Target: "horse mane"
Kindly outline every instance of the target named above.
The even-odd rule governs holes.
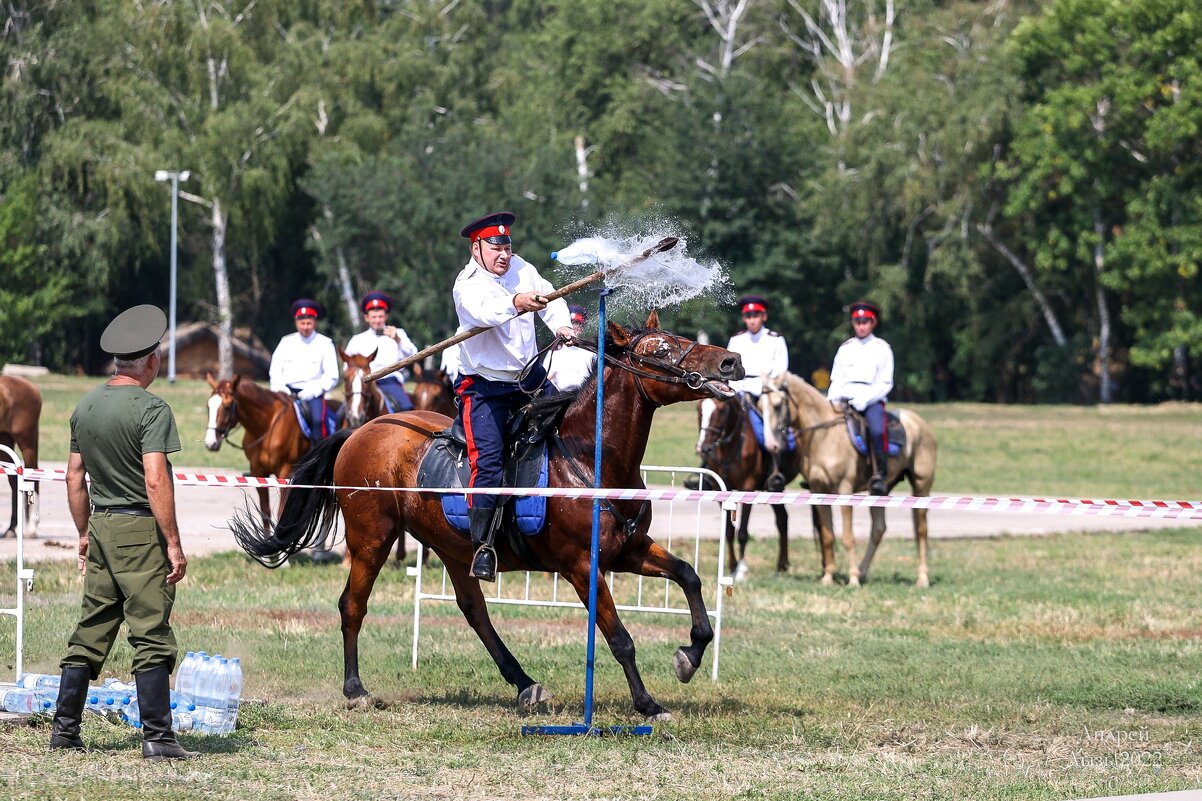
[[[565,413],[565,417],[577,411],[576,407],[595,403],[595,390],[598,377],[603,366],[603,360],[598,358],[599,369],[594,369],[583,383],[576,389],[571,391],[577,393],[577,397],[568,408]],[[628,352],[628,347],[619,345],[610,338],[606,336],[606,355],[614,357],[621,356]],[[644,327],[625,329],[632,339],[636,339],[641,335],[661,331],[657,329],[651,329]],[[576,344],[595,353],[597,352],[597,339],[579,339]]]
[[[242,376],[235,387],[236,394],[251,400],[259,401],[266,404],[273,402],[280,394],[263,387],[246,376]]]

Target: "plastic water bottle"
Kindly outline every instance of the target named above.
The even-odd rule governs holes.
[[[128,685],[118,681],[110,680],[106,685],[98,688],[90,686],[86,700],[86,708],[92,711],[110,718],[119,718],[123,711],[136,697],[134,689]]]
[[[174,690],[170,692],[170,708],[174,711],[193,713],[196,711],[197,707],[193,699],[189,696]]]
[[[212,690],[209,696],[210,702],[205,711],[204,727],[207,732],[214,734],[224,734],[226,730],[226,722],[228,714],[228,697],[230,686],[231,671],[228,659],[221,658],[217,661],[212,678]]]
[[[222,733],[230,733],[235,730],[243,686],[243,676],[239,657],[229,659],[226,681],[226,714]]]
[[[55,704],[55,696],[44,691],[31,688],[13,688],[3,692],[3,707],[5,711],[14,713],[41,714],[48,714],[52,712]]]
[[[21,688],[32,689],[48,689],[53,688],[57,690],[59,686],[61,677],[59,675],[28,673],[24,673],[18,679],[17,686]]]
[[[196,652],[188,651],[184,659],[180,664],[176,672],[174,688],[176,692],[183,693],[190,696],[194,695],[193,679],[195,675],[198,658]]]
[[[588,237],[574,242],[561,250],[555,251],[550,254],[552,259],[569,266],[584,265],[597,265],[603,267],[617,267],[630,259],[629,255],[619,250],[613,242],[600,237]]]
[[[197,689],[194,700],[197,707],[196,714],[199,731],[209,734],[219,733],[225,714],[224,698],[221,696],[222,664],[211,657],[207,657],[202,660],[196,677]]]

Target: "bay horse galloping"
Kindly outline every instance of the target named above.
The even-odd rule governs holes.
[[[704,466],[719,475],[730,490],[747,491],[761,491],[773,469],[773,458],[758,444],[745,400],[738,397],[723,403],[706,398],[698,402],[699,435],[696,451],[702,458]],[[744,580],[748,572],[745,556],[749,535],[750,504],[741,504],[737,541],[738,553],[736,558],[734,521],[728,515],[726,521],[726,539],[729,564],[736,580]],[[779,539],[777,572],[788,572],[788,515],[784,504],[772,504]],[[779,469],[786,485],[798,476],[800,465],[800,452],[796,449],[780,454]]]
[[[861,456],[851,442],[842,410],[834,408],[823,393],[798,376],[788,373],[767,382],[759,405],[764,418],[766,444],[770,448],[779,447],[779,441],[769,435],[778,428],[777,419],[782,414],[788,414],[799,432],[803,474],[812,493],[846,494],[866,491],[870,474],[867,459]],[[889,491],[904,478],[908,479],[914,496],[930,495],[935,473],[937,444],[933,431],[927,422],[913,411],[902,409],[898,413],[906,438],[904,450],[896,456],[889,456],[886,484]],[[843,543],[848,556],[849,585],[858,586],[866,577],[876,550],[885,532],[885,509],[870,507],[872,523],[871,534],[863,559],[857,567],[851,506],[842,506]],[[832,584],[835,569],[833,520],[830,506],[817,507],[823,567],[822,584]],[[917,587],[929,587],[927,555],[927,510],[914,508],[913,519],[918,558]]]
[[[310,449],[310,442],[297,421],[291,396],[281,392],[273,392],[240,375],[235,375],[233,379],[217,381],[210,375],[206,377],[213,391],[207,402],[208,422],[203,445],[210,451],[217,451],[236,427],[241,425],[244,430],[241,446],[230,441],[231,446],[241,448],[248,459],[251,476],[264,478],[272,476],[281,479],[288,479],[296,462]],[[267,487],[258,487],[259,503],[264,531],[270,524],[270,502]]]
[[[340,508],[345,521],[347,547],[353,558],[349,578],[339,601],[344,645],[344,696],[362,705],[374,701],[360,679],[358,641],[372,587],[394,540],[405,530],[441,556],[454,587],[460,609],[496,664],[503,678],[517,689],[519,706],[534,705],[551,696],[523,670],[494,629],[479,581],[468,574],[474,549],[467,533],[457,533],[445,520],[438,492],[371,492],[351,487],[417,487],[418,468],[438,433],[452,423],[446,416],[417,411],[380,417],[354,432],[339,431],[296,466],[295,482],[332,488],[290,492],[273,535],[264,536],[241,513],[230,523],[237,540],[251,556],[272,567],[297,550],[324,539]],[[604,488],[643,488],[639,469],[657,407],[708,396],[727,398],[734,394],[727,382],[744,376],[739,355],[658,330],[658,317],[653,311],[644,329],[629,331],[613,323],[608,326],[603,415],[602,468]],[[685,592],[691,615],[690,643],[677,649],[673,663],[679,681],[689,682],[713,636],[696,571],[650,539],[651,504],[614,500],[601,515],[599,571],[597,575],[597,625],[624,671],[637,712],[650,718],[666,719],[667,713],[647,692],[636,665],[634,642],[617,615],[610,589],[602,579],[607,571],[670,578]],[[559,573],[572,584],[584,604],[589,593],[592,500],[551,497],[547,502],[545,527],[539,535],[525,538],[527,556],[519,555],[504,535],[496,540],[499,571],[539,570]],[[592,487],[597,380],[591,377],[567,409],[558,430],[560,442],[549,448],[548,486],[562,488]]]
[[[39,423],[42,401],[40,393],[34,385],[25,378],[14,376],[0,376],[0,443],[19,452],[26,468],[38,468]],[[39,486],[36,482],[26,510],[26,525],[23,536],[37,537]],[[2,536],[7,538],[16,536],[19,495],[17,488],[17,477],[13,475],[8,477],[12,498],[10,521]]]
[[[414,409],[431,411],[453,417],[457,414],[453,385],[445,370],[440,369],[433,373],[423,371],[419,365],[415,364],[413,370],[416,383],[413,395]]]

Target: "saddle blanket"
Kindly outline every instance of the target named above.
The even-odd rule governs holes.
[[[471,470],[463,444],[448,438],[440,438],[430,447],[419,468],[418,485],[424,487],[463,488],[469,483]],[[545,525],[547,498],[542,496],[516,496],[506,504],[503,528],[508,530],[513,523],[523,536],[539,535]],[[545,442],[541,447],[531,449],[530,455],[514,465],[506,464],[506,485],[544,488],[548,486],[548,459]],[[444,493],[440,496],[444,515],[449,525],[461,534],[469,533],[467,498],[465,494]]]
[[[756,407],[748,405],[747,409],[752,427],[757,441],[761,449],[765,449],[764,429],[763,418]],[[796,437],[793,427],[787,429],[784,447],[786,452],[793,452],[796,448]]]
[[[305,415],[302,401],[297,400],[293,400],[293,407],[298,423],[305,437],[312,438],[311,427]],[[337,430],[338,426],[338,422],[336,414],[323,401],[324,425],[324,431],[323,436],[328,436]]]
[[[904,428],[896,412],[886,412],[887,421],[888,457],[898,456],[903,450],[906,438]],[[868,456],[868,447],[863,436],[857,428],[849,423],[848,432],[853,445],[860,455]]]

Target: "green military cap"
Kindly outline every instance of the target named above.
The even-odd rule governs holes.
[[[125,310],[112,320],[103,333],[100,340],[101,349],[119,359],[132,360],[147,355],[158,347],[167,327],[166,317],[163,311],[154,305],[144,304]]]

